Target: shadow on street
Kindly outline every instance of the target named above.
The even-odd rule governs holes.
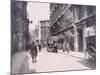
[[[83,59],[83,60],[78,61],[78,62],[87,67],[91,69],[96,69],[96,64],[92,61]]]
[[[19,73],[35,73],[36,71],[35,67],[30,68],[30,63],[34,65],[37,63],[37,61],[36,62],[34,61],[33,63],[31,57],[28,54],[25,59],[20,69],[20,72]],[[29,62],[31,62],[29,63]]]

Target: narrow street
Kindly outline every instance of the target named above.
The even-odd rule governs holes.
[[[70,54],[68,56],[67,52],[66,54],[60,52],[58,53],[47,52],[46,48],[43,48],[41,52],[39,53],[38,54],[37,58],[37,62],[32,63],[32,60],[30,54],[28,53],[25,54],[26,56],[20,68],[18,73],[27,73],[42,72],[47,72],[58,71],[62,71],[77,70],[92,69],[94,69],[95,66],[92,64],[86,61],[82,58],[75,57]],[[19,62],[19,58],[18,61],[16,62]],[[16,67],[15,71],[17,69]]]
[[[46,72],[64,71],[83,70],[96,69],[96,6],[80,5],[69,4],[51,3],[46,3],[27,1],[22,1],[18,2],[14,0],[15,1],[12,0],[11,3],[11,50],[11,74],[33,73]],[[36,61],[33,62],[32,59],[33,56],[37,56]],[[33,55],[31,58],[31,54]],[[47,46],[48,48],[48,49],[46,48]],[[41,52],[38,51],[42,50],[41,51]]]

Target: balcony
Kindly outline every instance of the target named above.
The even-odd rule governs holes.
[[[59,4],[55,7],[54,11],[51,10],[51,12],[53,12],[51,15],[50,17],[51,21],[51,26],[55,21],[62,13],[65,9],[66,5]]]

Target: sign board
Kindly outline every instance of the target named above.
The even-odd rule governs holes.
[[[96,34],[96,28],[97,27],[94,26],[86,28],[86,37],[91,36],[97,35]]]

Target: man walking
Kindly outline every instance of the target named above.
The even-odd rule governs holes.
[[[30,50],[32,51],[30,51],[32,59],[32,62],[36,61],[34,62],[36,62],[37,52],[37,48],[34,41],[33,43],[32,41],[31,48]]]

